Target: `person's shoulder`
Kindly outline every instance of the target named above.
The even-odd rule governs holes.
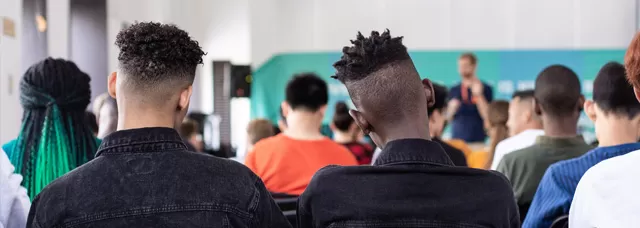
[[[476,181],[486,188],[497,193],[500,193],[512,196],[513,194],[511,185],[507,177],[503,174],[497,171],[491,170],[487,170],[467,168],[461,167],[461,169],[468,169],[469,171],[467,174],[468,177],[471,177]]]
[[[277,135],[266,138],[258,141],[253,147],[252,152],[267,153],[265,152],[270,151],[279,150],[275,148],[287,147],[286,146],[285,137],[282,133]]]
[[[538,149],[537,145],[532,145],[509,153],[504,156],[503,159],[506,162],[511,162],[524,161],[532,157],[535,157],[534,151]]]
[[[617,176],[619,177],[624,174],[631,174],[635,175],[640,173],[640,166],[637,165],[640,164],[640,150],[636,150],[627,154],[607,159],[597,164],[588,170],[587,173],[592,173],[589,175],[598,176],[610,176],[614,177]]]

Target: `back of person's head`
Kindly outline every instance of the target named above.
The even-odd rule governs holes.
[[[584,102],[584,98],[581,93],[581,86],[580,81],[576,73],[568,67],[561,65],[553,65],[544,69],[537,77],[535,83],[535,89],[534,93],[536,106],[536,113],[541,115],[550,117],[553,119],[572,117],[577,121]]]
[[[247,127],[247,130],[248,142],[250,145],[254,145],[259,141],[266,138],[270,137],[274,135],[274,130],[273,125],[269,120],[265,119],[256,119],[251,121],[250,121]]]
[[[326,107],[328,100],[328,90],[326,82],[315,74],[313,73],[303,73],[292,76],[294,77],[288,82],[286,88],[286,103],[290,109],[296,111],[298,110],[310,112],[316,112]]]
[[[533,104],[535,91],[533,90],[524,90],[520,91],[517,91],[512,95],[512,99],[509,106],[509,115],[507,124],[509,131],[509,135],[515,135],[529,129],[540,129],[542,125],[540,118],[536,115]]]
[[[353,129],[354,120],[353,119],[349,114],[349,109],[348,105],[344,102],[337,102],[335,105],[335,112],[333,117],[332,124],[335,130],[343,132],[347,132]]]
[[[640,112],[640,104],[635,97],[633,88],[627,81],[624,67],[622,64],[615,62],[609,62],[603,66],[597,75],[593,83],[593,100],[599,109],[606,114],[610,114],[627,117],[630,119],[636,117]]]
[[[117,102],[113,97],[108,96],[104,100],[102,105],[99,110],[98,119],[99,130],[98,135],[97,133],[98,138],[103,138],[108,135],[116,131],[117,129],[118,115],[118,111]]]
[[[389,30],[381,34],[374,30],[369,37],[365,37],[359,32],[356,39],[351,41],[353,46],[343,47],[343,56],[334,65],[336,72],[335,78],[344,83],[357,110],[351,112],[356,122],[365,133],[370,135],[373,140],[379,147],[384,147],[388,139],[393,137],[386,134],[392,132],[391,128],[411,128],[418,138],[429,137],[427,107],[433,104],[432,87],[430,81],[426,80],[421,83],[420,77],[405,47],[402,43],[402,37],[391,37]]]
[[[24,176],[23,184],[27,189],[30,197],[35,197],[48,183],[92,159],[98,147],[98,144],[91,129],[86,123],[85,111],[91,99],[90,78],[87,74],[83,72],[72,62],[61,59],[48,58],[31,66],[24,75],[20,83],[20,101],[24,110],[21,131],[10,153],[11,160],[15,167],[17,172]]]
[[[150,22],[140,22],[120,31],[116,38],[116,44],[120,50],[118,57],[119,71],[111,75],[109,79],[109,92],[111,96],[116,97],[120,104],[130,105],[125,110],[152,112],[173,112],[175,116],[174,120],[175,126],[179,126],[186,114],[188,107],[197,65],[202,64],[204,53],[198,43],[190,37],[188,33],[173,25]]]
[[[624,61],[624,65],[626,72],[627,79],[630,83],[635,89],[635,94],[637,99],[640,100],[640,32],[638,32],[633,38],[625,54]]]
[[[440,137],[446,126],[446,117],[445,115],[447,103],[446,104],[446,99],[448,95],[448,92],[446,87],[439,84],[433,83],[433,90],[435,102],[432,106],[428,108],[429,125],[431,132],[431,137]]]
[[[490,102],[489,106],[487,116],[488,114],[488,133],[490,139],[489,148],[492,155],[495,151],[497,144],[508,137],[508,129],[507,124],[509,116],[509,102],[501,100]]]
[[[194,135],[198,134],[198,125],[196,121],[192,120],[187,118],[187,119],[184,120],[180,126],[179,131],[180,136],[184,139],[187,139],[193,136]]]

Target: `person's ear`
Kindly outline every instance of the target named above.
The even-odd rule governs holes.
[[[539,116],[542,114],[542,111],[540,106],[539,103],[535,97],[532,103],[534,112],[534,113]]]
[[[373,130],[371,125],[370,124],[364,117],[362,113],[356,110],[349,110],[350,117],[351,116],[354,120],[357,125],[358,125],[365,135],[368,135]]]
[[[282,114],[285,119],[288,115],[290,108],[289,104],[285,101],[284,100],[281,104]]]
[[[432,107],[435,103],[435,95],[433,85],[431,81],[428,79],[426,78],[422,80],[422,82],[426,97],[427,101],[427,107]]]
[[[325,105],[327,104],[323,105],[318,109],[318,113],[323,116],[324,116],[325,112],[326,114],[327,105]]]
[[[584,102],[584,110],[587,116],[591,121],[595,122],[597,118],[595,103],[593,101],[589,100]]]
[[[338,130],[334,123],[333,124],[333,120],[329,125],[330,129],[333,131],[337,131]]]
[[[189,106],[191,95],[192,97],[192,90],[193,88],[191,84],[190,86],[189,86],[181,92],[179,99],[178,108],[180,110],[187,110]]]
[[[116,97],[116,86],[117,76],[117,72],[112,72],[108,77],[108,93],[111,97],[115,99]]]
[[[577,102],[576,106],[578,107],[578,111],[580,112],[583,111],[583,107],[585,102],[585,98],[584,95],[580,95],[580,96]]]
[[[636,98],[640,103],[640,92],[634,85],[634,93],[636,97]]]

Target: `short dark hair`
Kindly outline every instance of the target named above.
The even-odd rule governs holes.
[[[640,111],[640,104],[635,97],[633,88],[627,81],[624,67],[622,64],[615,62],[609,62],[602,67],[596,77],[593,83],[593,101],[606,113],[612,113],[626,115],[630,118],[635,117]]]
[[[558,117],[571,115],[582,107],[577,107],[579,99],[581,98],[581,86],[580,81],[576,73],[569,68],[563,65],[553,65],[544,69],[537,77],[535,83],[535,98],[539,106],[543,109],[546,114]]]
[[[349,130],[349,129],[354,122],[354,119],[350,116],[349,111],[349,109],[346,103],[342,101],[336,103],[335,107],[335,111],[332,122],[335,127],[341,131],[345,131]]]
[[[533,99],[535,95],[535,91],[533,89],[529,89],[527,90],[522,90],[514,92],[512,96],[512,99],[518,98],[522,100]]]
[[[400,121],[403,117],[417,113],[419,109],[413,101],[424,92],[423,86],[420,82],[420,78],[407,51],[406,47],[402,44],[402,37],[392,37],[387,29],[382,35],[376,31],[372,31],[370,36],[365,38],[361,33],[357,33],[357,38],[351,41],[353,46],[343,47],[343,56],[334,65],[337,73],[333,77],[345,84],[355,106],[360,110],[364,105],[369,112],[376,115],[387,124],[392,124],[396,121]]]
[[[195,134],[198,134],[199,127],[198,123],[194,120],[189,119],[185,119],[181,125],[179,131],[179,133],[183,139],[188,139],[186,138],[190,137]]]
[[[476,65],[478,61],[477,57],[472,53],[471,52],[467,52],[460,55],[459,59],[468,59],[472,65]]]
[[[446,107],[446,99],[448,95],[448,92],[446,87],[442,85],[434,83],[433,82],[434,96],[435,100],[434,104],[430,107],[428,108],[428,112],[429,118],[433,113],[433,112],[437,110],[440,111]]]
[[[322,79],[313,73],[302,73],[293,76],[293,77],[288,83],[286,87],[286,102],[294,109],[302,108],[314,112],[328,103],[328,92],[327,83]]]
[[[165,93],[192,84],[194,79],[197,65],[203,63],[202,58],[205,54],[197,41],[193,40],[188,33],[180,29],[174,25],[151,22],[140,22],[134,24],[118,33],[115,44],[119,47],[120,51],[118,58],[120,70],[127,76],[128,86],[132,86],[133,90],[137,91],[141,90],[145,92],[154,91]],[[155,99],[162,101],[166,101],[165,97],[155,95]]]

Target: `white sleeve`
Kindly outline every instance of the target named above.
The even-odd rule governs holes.
[[[8,228],[13,227],[25,227],[30,205],[30,201],[25,188],[20,185],[22,181],[22,176],[14,173],[14,168],[4,151],[0,150],[0,227],[3,226]]]
[[[497,170],[497,168],[505,153],[504,148],[504,142],[499,142],[501,143],[498,143],[494,152],[494,156],[490,169],[493,170]]]
[[[593,224],[594,216],[598,215],[591,210],[597,209],[592,204],[597,200],[594,196],[592,183],[593,175],[587,171],[580,181],[577,187],[572,203],[570,207],[569,218],[569,228],[590,228],[594,227]]]

